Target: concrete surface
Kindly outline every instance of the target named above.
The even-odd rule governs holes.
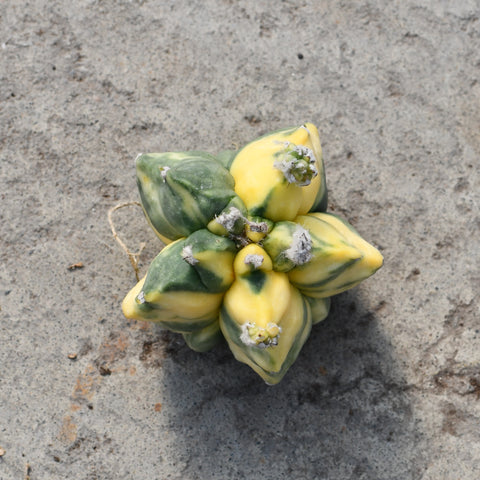
[[[477,480],[480,475],[480,317],[478,295],[480,287],[480,179],[480,1],[468,0],[318,1],[149,0],[11,0],[0,2],[0,480],[109,479],[421,480]],[[203,355],[189,351],[179,336],[123,319],[119,302],[136,280],[127,258],[112,239],[106,212],[120,201],[137,200],[133,161],[138,152],[191,149],[216,151],[245,143],[266,131],[307,121],[317,123],[323,140],[331,210],[346,216],[367,239],[382,248],[386,266],[361,286],[335,298],[331,317],[315,328],[299,359],[279,386],[267,387],[249,368],[236,362],[225,346]],[[148,243],[140,264],[143,272],[160,247],[138,209],[128,208],[115,212],[116,225],[133,251],[142,240]],[[80,261],[84,268],[68,269]]]

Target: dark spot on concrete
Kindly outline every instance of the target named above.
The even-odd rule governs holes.
[[[453,366],[440,370],[433,378],[434,384],[441,391],[445,390],[462,396],[469,395],[473,395],[478,399],[480,399],[480,369],[473,367],[457,368],[454,366]]]
[[[93,346],[90,339],[84,339],[78,352],[77,356],[84,356],[88,354],[93,348]]]
[[[377,312],[378,312],[384,309],[384,308],[387,304],[388,303],[384,300],[383,300],[379,302],[377,306],[374,307],[374,311]]]
[[[145,362],[150,355],[152,351],[154,341],[146,341],[143,343],[142,350],[142,351],[139,357],[140,360]]]
[[[452,309],[448,313],[445,317],[445,327],[454,327],[459,326],[459,323],[467,323],[469,324],[474,322],[476,318],[476,306],[472,300],[468,303],[455,303]]]
[[[100,366],[99,367],[99,371],[100,375],[104,376],[108,376],[112,374],[112,373],[111,369],[106,366],[102,365]]]
[[[407,277],[407,280],[411,280],[419,276],[420,274],[420,270],[418,268],[414,268]]]
[[[260,123],[261,123],[261,119],[258,116],[254,115],[247,115],[243,118],[248,121],[251,126],[256,125]]]
[[[444,407],[442,412],[444,416],[442,426],[442,432],[447,433],[453,436],[458,436],[458,431],[459,424],[465,420],[463,413],[458,411],[453,404],[449,403]]]
[[[306,385],[303,389],[297,393],[297,399],[298,405],[311,404],[318,403],[325,393],[325,385],[318,383],[313,383],[309,385]]]
[[[468,189],[469,185],[469,183],[468,178],[464,177],[461,177],[457,179],[457,183],[455,184],[454,191],[458,193],[462,192]]]
[[[149,367],[160,367],[165,359],[165,358],[175,356],[183,346],[185,349],[185,344],[182,337],[178,334],[167,331],[162,331],[157,339],[144,341],[142,347],[142,351],[139,356],[139,359]]]

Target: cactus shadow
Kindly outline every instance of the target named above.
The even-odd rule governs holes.
[[[309,339],[287,375],[279,385],[269,387],[247,367],[235,361],[226,345],[219,346],[212,352],[201,355],[190,351],[174,336],[169,336],[170,350],[161,388],[178,411],[173,412],[175,437],[170,449],[185,467],[178,478],[195,479],[227,478],[238,479],[268,479],[289,478],[315,480],[355,479],[382,480],[419,478],[423,460],[418,457],[416,446],[422,440],[401,372],[395,363],[390,342],[382,332],[380,318],[383,304],[374,310],[366,308],[358,289],[333,297],[330,316],[323,322],[314,326]]]

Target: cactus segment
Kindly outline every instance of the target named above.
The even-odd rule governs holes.
[[[383,258],[378,250],[360,237],[346,222],[333,215],[324,213],[311,213],[304,216],[299,216],[295,221],[310,232],[313,241],[312,260],[306,264],[297,267],[288,272],[290,281],[305,295],[318,298],[329,297],[351,288],[370,276],[383,265]]]
[[[292,220],[299,214],[303,214],[318,206],[324,196],[326,189],[324,182],[324,171],[321,148],[317,129],[310,123],[302,127],[285,129],[260,138],[248,144],[236,154],[230,166],[230,171],[235,180],[235,191],[243,200],[250,214],[266,217],[273,221]]]
[[[236,249],[234,243],[229,239],[217,236],[206,230],[198,230],[188,237],[171,243],[160,252],[149,267],[146,277],[133,289],[124,301],[124,313],[127,318],[155,321],[174,331],[181,332],[190,332],[206,326],[217,318],[223,294],[230,286],[234,280],[233,265]]]
[[[222,307],[220,315],[220,326],[231,350],[237,360],[248,365],[269,384],[277,384],[285,375],[296,359],[311,330],[312,320],[310,306],[301,294],[293,286],[288,286],[290,291],[288,295],[288,303],[282,313],[274,324],[280,329],[275,341],[260,348],[256,341],[249,342],[244,340],[246,330],[250,338],[250,326],[240,317],[236,311],[231,309],[231,305],[225,301]],[[263,328],[268,329],[267,324]]]
[[[147,219],[154,230],[164,242],[168,243],[176,239],[187,236],[197,230],[206,227],[211,220],[222,211],[235,196],[233,178],[225,168],[210,155],[202,152],[170,152],[146,154],[141,155],[136,159],[137,180],[142,206]]]

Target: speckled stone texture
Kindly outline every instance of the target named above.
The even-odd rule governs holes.
[[[378,480],[478,480],[480,460],[480,210],[480,1],[455,1],[197,0],[7,0],[0,4],[0,480],[98,479],[207,480],[213,479]],[[334,298],[330,317],[315,327],[297,362],[278,386],[268,387],[247,367],[235,361],[225,345],[203,355],[188,350],[180,336],[123,319],[119,302],[136,281],[129,260],[112,238],[106,212],[121,201],[138,200],[133,160],[139,152],[197,149],[213,152],[244,144],[265,132],[310,121],[316,124],[321,132],[330,195],[329,210],[344,216],[385,255],[385,267],[359,287]],[[132,251],[147,243],[139,265],[142,272],[161,247],[138,208],[129,206],[114,213],[116,227]]]

